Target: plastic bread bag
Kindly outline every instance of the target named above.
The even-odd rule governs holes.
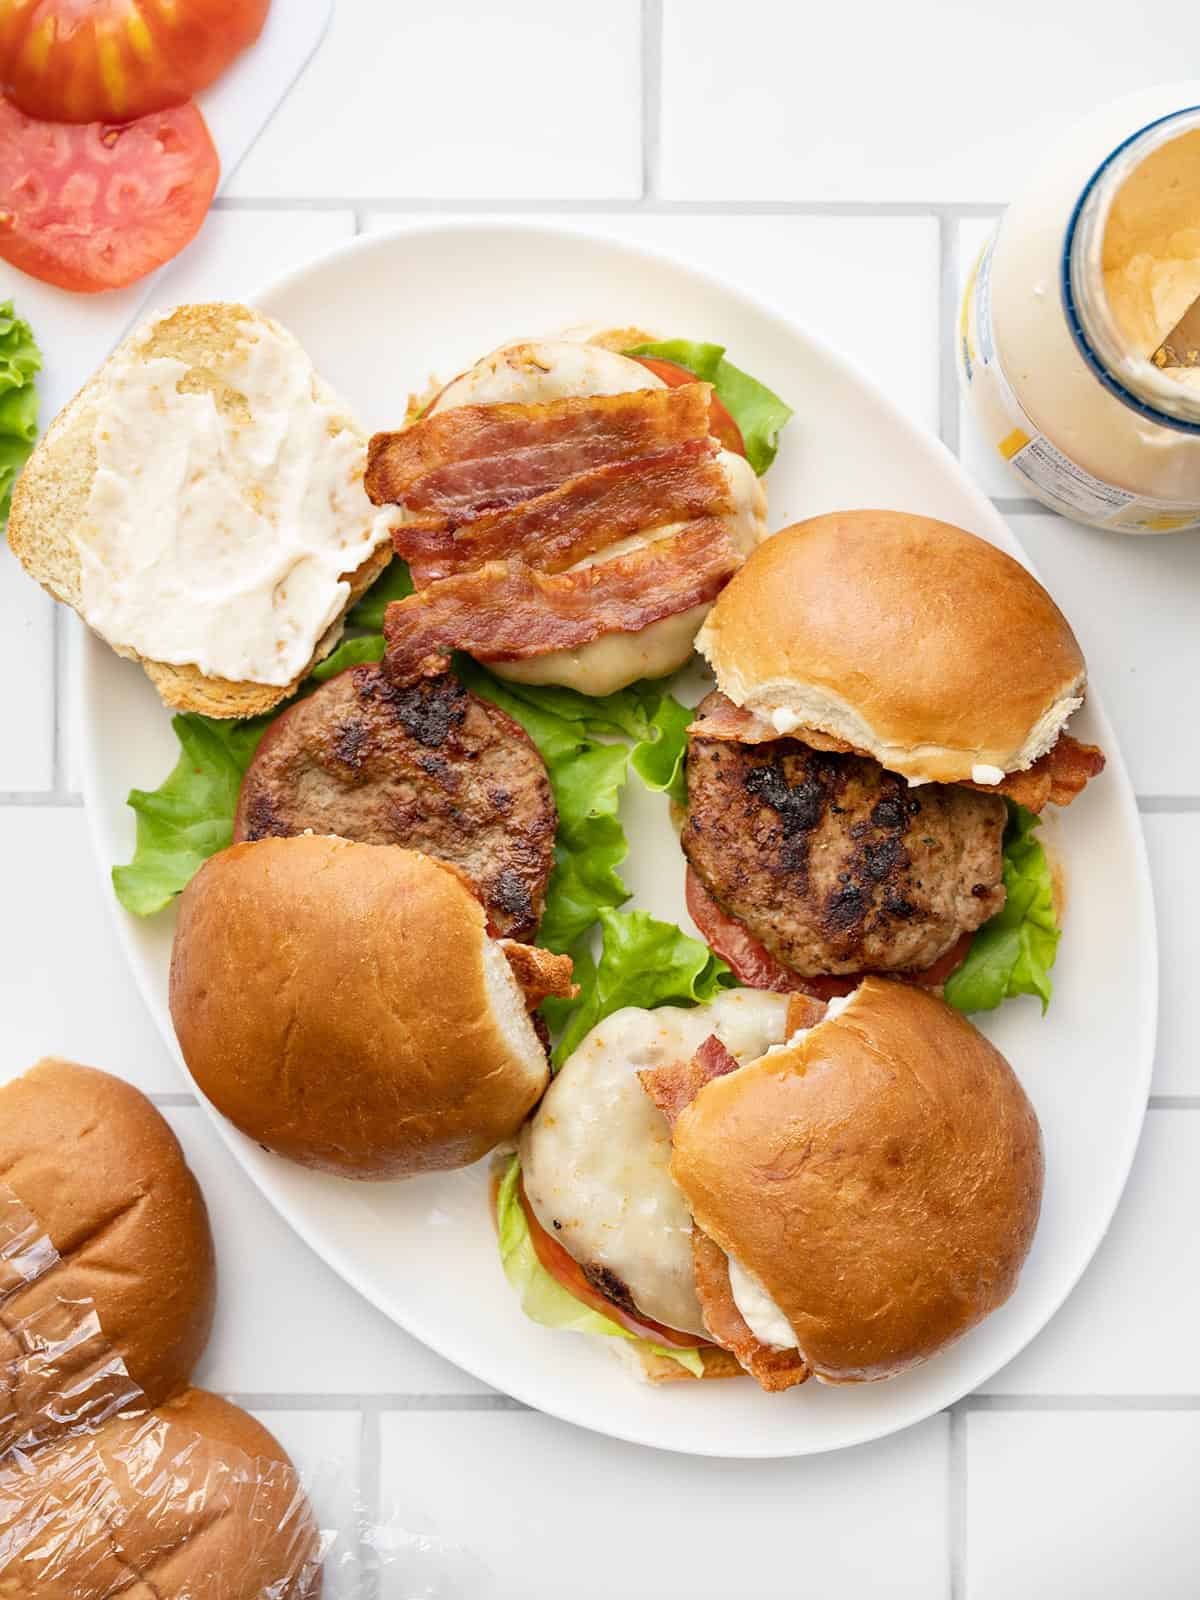
[[[50,1058],[0,1087],[0,1600],[309,1600],[321,1594],[328,1600],[465,1600],[482,1588],[471,1557],[396,1509],[384,1516],[359,1500],[359,1468],[374,1477],[360,1439],[315,1414],[304,1421],[303,1475],[268,1429],[239,1406],[190,1384],[211,1332],[216,1290],[216,1254],[204,1198],[170,1126],[145,1096],[118,1077]]]

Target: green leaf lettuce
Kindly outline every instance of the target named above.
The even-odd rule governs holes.
[[[967,1014],[996,1008],[1004,999],[1027,993],[1040,998],[1044,1014],[1052,993],[1051,973],[1060,935],[1055,906],[1052,874],[1043,847],[1034,834],[1040,819],[1023,807],[1009,801],[1009,821],[1005,832],[1003,874],[1007,898],[1004,908],[980,928],[963,963],[948,980],[943,991],[947,1002]]]
[[[725,359],[723,345],[683,340],[672,340],[638,346],[624,352],[631,356],[645,355],[671,361],[688,369],[700,380],[711,383],[742,433],[748,460],[759,477],[767,471],[776,456],[781,431],[793,414],[792,409],[769,389]]]
[[[37,435],[38,399],[35,376],[42,366],[41,355],[28,323],[15,316],[12,300],[0,304],[0,530],[6,523],[15,479],[31,453]]]
[[[514,1155],[498,1189],[497,1220],[501,1262],[507,1279],[520,1298],[523,1311],[532,1320],[546,1327],[622,1338],[657,1355],[674,1360],[695,1376],[702,1377],[703,1369],[699,1350],[658,1345],[642,1340],[612,1320],[580,1302],[543,1267],[537,1257],[519,1195],[520,1163]]]

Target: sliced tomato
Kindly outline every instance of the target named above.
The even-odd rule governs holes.
[[[519,1189],[520,1202],[524,1212],[534,1250],[540,1263],[574,1298],[618,1324],[636,1336],[656,1344],[687,1348],[703,1346],[710,1342],[657,1323],[651,1319],[633,1315],[611,1301],[591,1285],[578,1262],[539,1222],[526,1196],[522,1182]]]
[[[31,117],[75,123],[122,122],[181,105],[209,84],[260,34],[270,0],[0,0],[0,89]]]
[[[801,976],[780,962],[738,920],[726,914],[690,866],[686,871],[685,894],[688,911],[709,947],[728,964],[742,985],[784,993],[804,993],[825,1001],[854,992],[865,974]],[[882,975],[928,988],[941,987],[965,959],[975,935],[966,932],[936,963],[919,972],[898,971]]]
[[[747,453],[742,434],[735,420],[714,390],[710,404],[710,428],[712,433],[726,449],[744,457]],[[697,381],[694,373],[677,363],[662,358],[645,356],[631,357],[657,376],[669,387],[676,387]]]
[[[31,119],[7,101],[0,98],[0,257],[30,275],[69,290],[95,292],[128,286],[176,255],[194,236],[204,220],[219,178],[219,158],[200,112],[191,104],[117,127],[100,123],[74,126]]]

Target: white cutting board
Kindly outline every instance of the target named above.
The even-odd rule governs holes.
[[[74,294],[40,283],[0,261],[0,302],[13,298],[18,313],[30,322],[43,353],[45,367],[39,377],[40,421],[43,429],[99,365],[137,317],[152,288],[168,277],[189,252],[127,289],[95,295]],[[333,10],[333,0],[273,0],[262,35],[199,100],[220,156],[222,190],[304,68],[323,37]]]

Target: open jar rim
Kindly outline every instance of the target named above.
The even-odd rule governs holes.
[[[1188,132],[1200,129],[1200,105],[1192,105],[1167,114],[1136,130],[1118,145],[1093,172],[1076,201],[1066,229],[1060,267],[1060,283],[1066,322],[1079,352],[1099,381],[1121,402],[1156,425],[1200,436],[1200,394],[1161,375],[1146,357],[1144,382],[1133,372],[1103,286],[1101,265],[1103,240],[1113,202],[1127,178],[1152,152]]]

